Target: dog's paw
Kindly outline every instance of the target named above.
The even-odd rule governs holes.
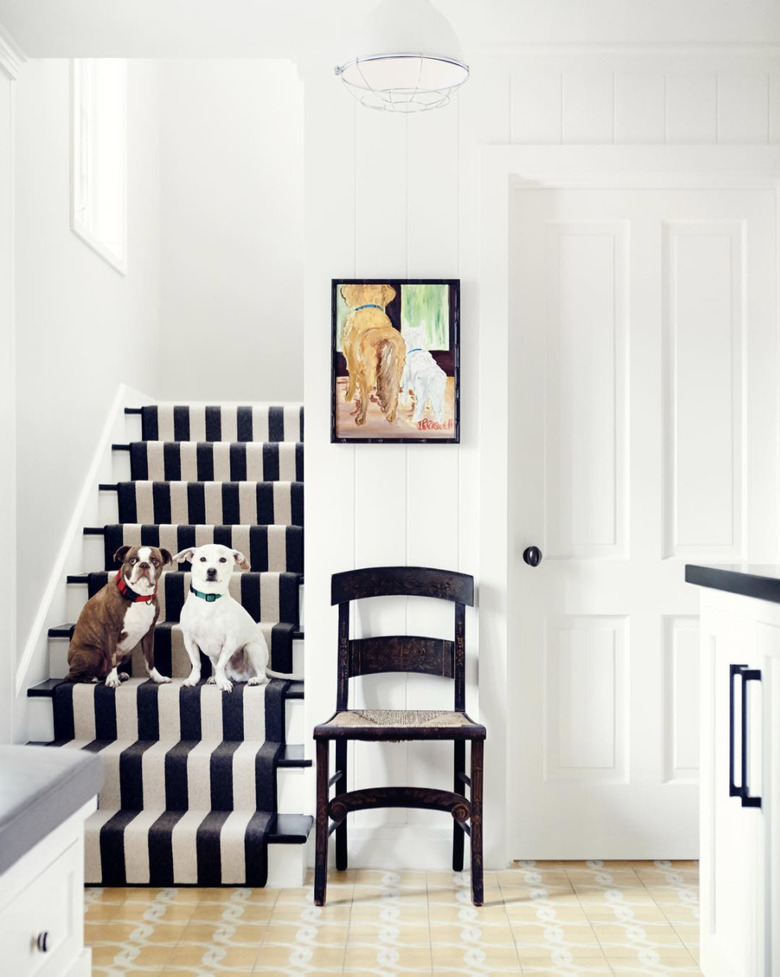
[[[215,683],[219,689],[223,692],[232,692],[233,688],[233,684],[228,679],[224,678],[222,679],[215,679]]]
[[[105,680],[106,687],[115,689],[120,687],[121,683],[121,680],[118,675],[109,675]]]
[[[212,674],[207,680],[207,684],[215,684],[216,680],[214,676]]]
[[[266,676],[261,676],[255,675],[248,680],[247,685],[252,686],[266,685],[269,681],[269,678]]]
[[[185,687],[194,687],[199,683],[200,679],[200,674],[199,673],[195,674],[192,674],[181,684]],[[171,681],[169,678],[167,681]]]
[[[130,676],[129,674],[124,672],[121,672],[117,674],[120,681],[120,682],[124,682],[129,680]]]

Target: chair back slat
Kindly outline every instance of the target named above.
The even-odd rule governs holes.
[[[457,602],[455,609],[454,671],[455,684],[454,703],[454,710],[465,711],[465,605]]]
[[[356,639],[349,642],[349,676],[392,672],[412,672],[453,678],[455,644],[451,641],[424,637],[399,635]]]
[[[417,567],[374,567],[333,574],[331,604],[339,604],[356,599],[385,596],[416,596],[442,599],[473,606],[474,594],[473,577],[466,574],[433,568]]]
[[[348,603],[342,603],[339,607],[338,638],[338,666],[337,689],[337,710],[343,710],[348,708],[349,653],[349,622],[350,616]]]

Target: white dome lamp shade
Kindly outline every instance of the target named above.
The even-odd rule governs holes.
[[[446,105],[454,91],[468,79],[469,73],[458,38],[449,22],[430,0],[382,0],[361,25],[355,40],[356,55],[335,69],[352,94],[364,105],[374,109],[406,113],[429,110]]]

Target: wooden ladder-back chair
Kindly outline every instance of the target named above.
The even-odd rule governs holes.
[[[453,871],[464,869],[464,833],[470,835],[473,904],[483,904],[482,805],[484,726],[472,721],[465,712],[465,607],[473,605],[474,581],[470,575],[437,569],[417,567],[380,567],[355,570],[332,575],[332,605],[339,604],[337,702],[334,716],[314,729],[317,759],[316,844],[314,902],[323,906],[326,894],[329,834],[336,832],[336,865],[339,870],[347,869],[347,816],[355,811],[383,807],[423,808],[450,812],[453,818]],[[349,740],[385,741],[452,740],[454,744],[454,791],[399,786],[347,791],[347,745]],[[383,596],[409,596],[449,600],[455,604],[454,641],[399,634],[350,640],[350,601]],[[436,675],[454,680],[454,709],[449,711],[350,709],[347,701],[350,677],[385,672],[412,672]],[[335,740],[335,774],[329,775],[330,741]],[[466,775],[466,742],[471,741],[471,773]],[[337,784],[335,797],[329,799],[330,787]],[[465,796],[465,788],[470,787],[470,799]]]

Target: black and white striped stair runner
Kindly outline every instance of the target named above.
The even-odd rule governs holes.
[[[119,522],[164,524],[175,523],[219,525],[303,525],[303,483],[274,481],[146,481],[140,480],[117,483]]]
[[[89,750],[101,756],[107,773],[97,812],[86,823],[86,882],[107,885],[264,885],[267,877],[267,846],[282,820],[277,811],[277,770],[285,755],[285,709],[291,681],[274,679],[266,686],[235,685],[231,694],[206,683],[211,663],[202,655],[203,681],[191,689],[181,685],[191,669],[178,620],[190,587],[190,566],[182,563],[163,573],[158,590],[160,614],[155,635],[155,662],[160,673],[173,676],[173,683],[157,685],[146,679],[140,652],[134,654],[131,679],[115,690],[99,685],[62,683],[53,689],[56,746]],[[117,491],[118,522],[85,532],[104,536],[104,565],[72,580],[86,584],[85,600],[116,576],[113,554],[121,545],[159,545],[173,552],[215,541],[239,550],[249,559],[252,569],[232,576],[229,591],[259,623],[269,645],[271,666],[276,672],[291,673],[293,640],[300,635],[299,592],[303,569],[303,414],[298,404],[275,407],[156,406],[140,408],[144,441],[130,443],[131,480],[109,487]]]

